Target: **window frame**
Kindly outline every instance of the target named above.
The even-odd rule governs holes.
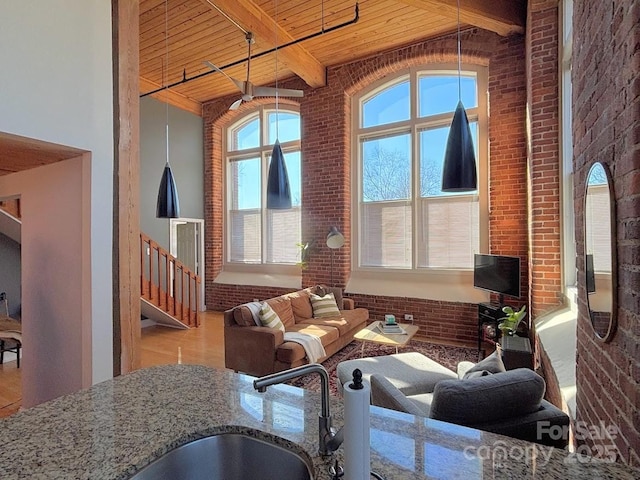
[[[267,262],[268,235],[266,235],[268,227],[266,201],[266,189],[269,161],[274,144],[269,144],[269,134],[268,116],[276,112],[294,114],[300,118],[300,109],[290,105],[283,106],[269,103],[257,107],[224,128],[222,134],[223,178],[223,227],[225,241],[223,245],[223,274],[216,280],[226,283],[272,285],[275,277],[286,286],[297,286],[300,281],[301,269],[297,263],[283,263]],[[261,232],[260,253],[261,262],[231,261],[231,237],[230,210],[232,203],[232,162],[260,158],[261,189],[260,198],[260,228]],[[260,122],[258,146],[239,150],[228,150],[233,143],[234,130],[257,118]],[[284,154],[298,152],[302,161],[302,131],[299,140],[281,142],[281,147]],[[258,279],[256,274],[268,274],[270,278]],[[293,207],[301,213],[301,204]]]
[[[383,78],[359,92],[352,99],[352,172],[353,178],[352,213],[353,250],[351,260],[352,275],[348,287],[349,291],[374,292],[390,295],[414,296],[418,298],[452,299],[456,294],[447,293],[447,289],[460,293],[460,287],[471,301],[486,301],[485,295],[472,287],[473,265],[463,268],[418,267],[421,230],[414,227],[422,214],[420,203],[425,199],[420,194],[420,165],[419,134],[426,129],[450,125],[455,106],[449,112],[419,117],[418,79],[423,75],[451,74],[457,76],[458,64],[438,63],[409,68]],[[412,193],[409,201],[412,207],[412,253],[411,268],[361,266],[361,236],[363,232],[360,203],[363,191],[361,156],[362,140],[406,131],[411,134],[411,161]],[[479,215],[479,253],[488,251],[489,241],[488,164],[488,124],[489,120],[488,101],[488,67],[480,65],[462,64],[462,74],[475,74],[477,93],[477,107],[466,108],[469,122],[478,121],[478,148],[475,155],[478,165],[478,187],[477,192]],[[410,80],[410,120],[364,128],[360,126],[363,112],[363,100],[406,80]],[[373,282],[381,282],[378,287],[373,288]],[[430,284],[427,292],[424,288],[425,283]],[[457,198],[470,194],[456,194]],[[443,197],[433,197],[437,200]]]

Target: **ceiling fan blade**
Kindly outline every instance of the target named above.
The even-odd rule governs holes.
[[[303,97],[304,94],[302,90],[288,89],[284,88],[264,87],[253,87],[253,96],[276,96],[277,91],[278,96],[289,97]]]
[[[232,104],[231,105],[229,108],[229,110],[237,110],[240,106],[243,100],[240,98]]]
[[[238,89],[242,92],[244,92],[245,86],[245,82],[240,81],[235,79],[231,77],[211,62],[210,61],[206,61],[203,63],[215,71],[222,73],[223,75],[235,84]]]

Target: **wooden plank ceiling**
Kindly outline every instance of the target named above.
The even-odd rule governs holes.
[[[1,132],[0,133],[0,176],[9,174],[72,158],[77,157],[87,152],[83,150],[28,138]]]
[[[140,93],[145,94],[169,84],[212,71],[202,62],[209,61],[220,67],[236,63],[223,71],[234,78],[245,81],[248,53],[245,32],[252,32],[255,38],[251,54],[256,55],[282,45],[355,20],[356,0],[140,0]],[[381,51],[454,32],[457,24],[457,0],[359,0],[359,21],[290,46],[278,49],[277,68],[279,81],[298,76],[311,88],[324,86],[326,68],[364,58]],[[527,0],[459,0],[461,24],[463,28],[470,25],[505,35],[524,32]],[[0,133],[0,176],[73,157],[82,154],[80,150]],[[240,99],[238,88],[218,71],[156,93],[152,96],[200,116],[203,102],[234,94]],[[276,53],[269,53],[251,61],[251,82],[256,85],[273,85],[276,77]]]
[[[140,93],[144,94],[201,74],[207,74],[198,79],[188,81],[151,95],[200,116],[202,103],[224,96],[240,93],[233,83],[218,72],[213,72],[202,62],[209,61],[220,67],[239,62],[236,66],[224,68],[225,73],[238,80],[246,80],[248,51],[244,32],[253,32],[255,39],[252,48],[252,56],[284,44],[348,22],[355,18],[356,1],[346,0],[140,0]],[[359,5],[359,19],[355,23],[278,50],[277,69],[279,81],[297,76],[312,88],[324,85],[326,68],[371,56],[377,52],[456,31],[458,13],[456,0],[360,0]],[[459,0],[461,27],[476,26],[504,36],[524,32],[527,0]],[[251,61],[250,79],[254,85],[274,85],[276,74],[276,53],[270,53]]]

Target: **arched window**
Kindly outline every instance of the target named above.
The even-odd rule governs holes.
[[[299,260],[300,225],[301,183],[300,117],[298,112],[279,108],[278,114],[273,106],[263,106],[239,120],[226,129],[226,215],[225,219],[226,237],[225,259],[227,265],[295,265]],[[292,197],[292,208],[285,210],[267,210],[266,205],[266,183],[271,153],[277,136],[280,140],[288,173]]]
[[[486,250],[488,243],[487,170],[487,88],[486,69],[469,67],[462,72],[460,94],[469,119],[477,160],[479,184],[477,191],[451,194],[440,191],[445,148],[453,115],[458,101],[458,73],[455,67],[434,66],[413,69],[373,86],[354,99],[354,137],[357,185],[354,205],[357,254],[354,263],[354,271],[390,271],[428,274],[436,270],[469,270],[473,268],[473,254]]]

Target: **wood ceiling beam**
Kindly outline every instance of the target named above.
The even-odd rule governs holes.
[[[247,31],[251,32],[263,42],[267,42],[275,47],[276,34],[273,28],[277,29],[278,44],[284,44],[296,40],[281,27],[257,5],[252,0],[200,0],[211,8],[217,7],[239,24]],[[300,44],[295,44],[282,49],[278,53],[284,64],[313,88],[321,87],[326,85],[326,74],[325,67]]]
[[[202,115],[202,104],[199,102],[169,89],[170,90],[162,90],[151,95],[150,96],[164,102],[186,111],[190,112],[201,117]],[[139,78],[139,90],[141,94],[155,90],[163,86],[156,83],[141,76]]]
[[[460,22],[472,25],[497,33],[502,36],[506,36],[516,33],[524,33],[526,14],[526,3],[518,0],[460,0]],[[458,0],[398,0],[408,5],[457,20],[458,12]]]

